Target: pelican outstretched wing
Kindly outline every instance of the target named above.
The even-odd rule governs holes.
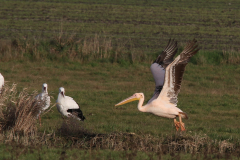
[[[197,42],[194,38],[194,40],[188,42],[186,46],[179,56],[177,56],[173,62],[169,65],[168,65],[166,69],[165,80],[163,88],[159,96],[158,95],[158,99],[165,100],[166,100],[173,104],[177,105],[178,100],[177,99],[178,94],[180,91],[183,75],[185,68],[189,61],[192,56],[196,54],[199,50],[198,47]]]
[[[177,43],[174,39],[172,40],[170,39],[167,45],[160,55],[159,55],[153,63],[150,68],[154,78],[155,82],[155,90],[153,96],[148,102],[149,103],[158,97],[162,89],[162,87],[164,83],[165,68],[173,61],[173,58],[177,52]]]
[[[167,45],[160,55],[159,55],[153,63],[156,63],[162,66],[164,69],[172,62],[174,57],[177,52],[177,41],[173,40],[175,39],[172,40],[170,39]]]

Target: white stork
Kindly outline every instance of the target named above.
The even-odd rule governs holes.
[[[56,102],[56,105],[58,110],[63,116],[72,117],[77,119],[81,121],[84,121],[85,117],[83,115],[81,109],[80,111],[79,105],[73,100],[74,99],[70,97],[65,95],[65,89],[62,87],[60,87],[59,90],[58,98]]]
[[[2,91],[4,84],[4,78],[0,72],[0,93],[2,93]]]
[[[48,90],[48,86],[45,82],[42,86],[42,93],[38,94],[35,98],[38,102],[41,106],[42,105],[38,115],[36,116],[38,117],[40,122],[40,127],[41,125],[41,116],[40,114],[44,111],[49,108],[50,104],[50,96],[48,96],[48,92],[47,88]]]
[[[189,61],[191,57],[197,53],[199,49],[196,48],[199,47],[195,44],[198,42],[195,40],[188,42],[186,46],[179,56],[177,56],[173,62],[166,67],[166,71],[165,76],[163,88],[157,83],[163,80],[157,75],[163,73],[159,72],[161,68],[164,68],[164,59],[166,59],[166,55],[162,57],[162,61],[160,61],[161,55],[159,61],[159,62],[163,63],[161,67],[155,70],[152,70],[152,65],[151,68],[156,84],[155,92],[153,96],[146,105],[143,106],[144,98],[144,93],[136,93],[132,96],[126,99],[115,105],[116,106],[125,104],[132,101],[139,100],[138,106],[138,110],[142,112],[148,112],[158,116],[169,118],[173,118],[175,126],[177,131],[181,126],[181,131],[185,131],[185,127],[183,121],[182,123],[182,118],[188,119],[187,114],[177,107],[177,97],[180,90],[183,75],[185,68]],[[179,117],[179,123],[176,119],[176,117]],[[175,50],[174,47],[169,47],[173,50]],[[158,58],[157,60],[154,62],[158,62]]]

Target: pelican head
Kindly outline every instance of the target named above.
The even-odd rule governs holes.
[[[45,82],[42,86],[42,90],[43,92],[47,92],[47,84]]]
[[[65,94],[65,89],[62,87],[60,87],[59,90],[59,94],[61,94],[64,98]]]
[[[142,99],[143,98],[144,100],[144,94],[142,93],[136,93],[134,94],[130,97],[126,99],[125,99],[114,106],[117,106],[125,104],[133,101]]]

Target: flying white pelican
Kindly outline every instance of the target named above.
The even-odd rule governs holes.
[[[38,117],[40,122],[40,127],[41,125],[41,118],[40,114],[44,111],[49,108],[50,104],[50,96],[48,96],[48,90],[47,92],[48,85],[45,83],[43,83],[42,88],[42,93],[38,94],[35,98],[41,106],[41,110],[40,110],[38,115],[36,116]]]
[[[72,117],[77,119],[81,121],[81,120],[84,121],[85,117],[83,115],[81,110],[80,109],[78,104],[74,101],[72,97],[66,96],[65,95],[65,89],[62,87],[60,87],[59,90],[58,98],[56,102],[57,106],[56,104],[58,110],[63,116]]]
[[[185,113],[180,109],[176,107],[177,105],[177,97],[180,90],[183,75],[185,68],[189,61],[191,57],[197,53],[199,49],[197,49],[197,41],[194,39],[193,41],[189,41],[184,49],[180,54],[180,55],[176,57],[174,61],[166,67],[165,79],[163,87],[163,89],[160,85],[158,88],[158,82],[161,81],[158,76],[159,73],[157,71],[161,69],[156,69],[154,72],[152,69],[153,76],[155,80],[156,84],[156,87],[155,92],[153,96],[145,106],[142,106],[144,101],[144,94],[142,93],[136,93],[132,96],[126,99],[115,105],[115,106],[122,105],[129,102],[136,100],[139,100],[138,106],[138,110],[142,112],[148,112],[154,114],[158,116],[169,118],[173,118],[174,119],[174,123],[177,131],[181,126],[181,131],[185,131],[185,127],[183,121],[182,123],[182,118],[188,119],[187,114]],[[163,59],[163,61],[158,61],[158,59],[154,62],[156,62],[164,67],[166,63],[165,64]],[[176,119],[176,117],[179,117],[179,123]],[[165,53],[168,55],[168,52]],[[164,55],[163,58],[164,60]]]
[[[4,84],[4,78],[0,72],[0,92],[1,94]]]

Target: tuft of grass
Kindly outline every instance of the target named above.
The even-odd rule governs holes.
[[[31,137],[37,134],[37,128],[36,124],[37,116],[41,108],[41,104],[37,103],[34,98],[36,96],[36,92],[29,94],[25,88],[24,90],[20,92],[18,96],[16,95],[17,91],[16,88],[16,84],[11,85],[13,86],[8,86],[8,84],[5,84],[4,89],[1,95],[0,99],[1,103],[0,112],[0,129],[1,133],[6,135],[8,141],[19,139],[19,136],[26,136],[25,138]]]
[[[234,64],[239,65],[240,63],[240,53],[235,51],[229,51],[223,50],[222,54],[223,52],[223,58],[222,63],[225,64]]]
[[[16,88],[16,84],[14,84],[11,86],[10,86],[7,84],[5,84],[1,93],[0,102],[0,129],[1,133],[6,130],[13,127],[14,125],[15,113],[16,107],[15,109],[14,105],[16,98],[16,92],[17,92]]]

